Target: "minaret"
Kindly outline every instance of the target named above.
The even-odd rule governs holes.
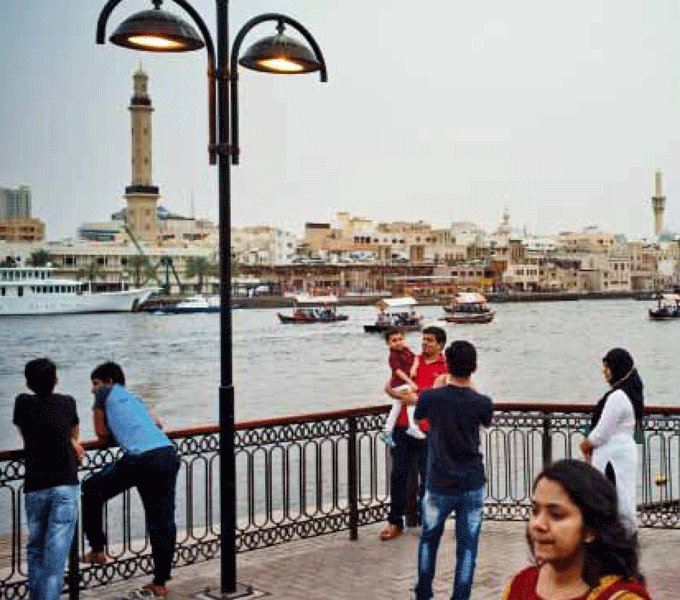
[[[133,94],[130,104],[132,140],[131,153],[131,184],[125,188],[125,198],[127,202],[126,221],[129,229],[137,239],[155,243],[157,238],[156,207],[159,196],[159,187],[152,185],[151,142],[151,114],[153,110],[147,89],[148,75],[140,68],[133,74]]]
[[[655,174],[655,192],[652,201],[655,223],[655,234],[658,235],[663,232],[663,218],[666,198],[662,195],[662,188],[661,173],[658,169]]]

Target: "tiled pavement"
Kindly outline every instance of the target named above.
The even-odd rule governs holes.
[[[264,597],[280,600],[405,600],[413,597],[412,590],[415,581],[418,529],[408,530],[400,537],[384,543],[378,539],[379,524],[360,528],[358,541],[349,541],[347,532],[240,554],[238,560],[238,581],[252,586],[257,593],[248,598]],[[483,525],[472,600],[497,600],[509,576],[527,564],[528,556],[522,523],[503,523],[487,521]],[[680,531],[641,529],[642,567],[654,600],[680,600]],[[219,559],[175,570],[170,585],[169,600],[206,598],[203,592],[208,587],[213,593],[219,590]],[[435,600],[449,599],[451,592],[454,550],[450,523],[440,545],[435,591]],[[136,586],[146,582],[147,578],[133,580],[83,592],[82,599],[114,600],[125,595]]]

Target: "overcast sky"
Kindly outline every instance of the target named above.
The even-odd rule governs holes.
[[[537,234],[579,229],[594,223],[606,231],[643,237],[653,230],[651,202],[655,169],[663,171],[667,228],[680,232],[680,4],[674,0],[573,0],[567,3],[542,0],[431,1],[381,0],[231,0],[230,5],[231,38],[245,21],[262,12],[282,12],[302,22],[319,42],[327,62],[329,82],[321,85],[317,75],[279,77],[243,70],[240,74],[241,164],[232,169],[232,217],[234,224],[272,224],[296,230],[306,221],[330,221],[340,209],[375,220],[426,220],[438,225],[467,219],[494,228],[507,205],[513,225]],[[105,0],[1,0],[0,5],[0,187],[31,186],[34,215],[46,221],[49,239],[73,235],[80,222],[104,220],[123,206],[122,193],[130,181],[130,118],[131,76],[142,60],[153,103],[153,178],[169,211],[190,214],[193,195],[196,216],[217,220],[217,171],[207,163],[206,52],[160,55],[95,44],[96,19]],[[152,7],[150,1],[124,0],[110,17],[107,35],[129,14]],[[191,1],[214,31],[214,0]],[[251,31],[243,47],[274,31],[271,23]],[[166,0],[163,9],[182,14],[176,3]]]

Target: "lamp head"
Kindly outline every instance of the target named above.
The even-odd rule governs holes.
[[[163,0],[152,0],[155,8],[133,14],[121,23],[109,39],[112,43],[127,48],[157,52],[179,52],[197,50],[204,46],[204,42],[193,27],[178,17],[160,9]]]
[[[321,66],[310,49],[284,34],[284,23],[279,20],[276,35],[266,37],[250,46],[238,62],[243,66],[253,70],[271,73],[288,74],[309,73],[319,70]]]

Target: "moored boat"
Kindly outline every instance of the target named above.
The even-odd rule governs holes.
[[[292,298],[294,305],[293,313],[289,315],[276,313],[281,323],[292,324],[327,323],[331,322],[346,321],[349,315],[337,314],[337,305],[338,299],[334,296],[321,296],[297,295]]]
[[[448,314],[441,318],[447,322],[459,324],[467,324],[488,323],[493,320],[495,313],[489,307],[484,296],[480,293],[460,293],[456,297],[451,305],[443,308]]]
[[[649,317],[654,320],[669,320],[675,318],[680,318],[680,294],[674,293],[663,293],[658,296],[658,304],[656,309],[649,309]]]
[[[155,287],[126,289],[110,292],[91,292],[88,284],[64,278],[54,277],[54,267],[13,267],[0,269],[0,316],[23,315],[128,312],[136,310],[142,302],[159,289]]]
[[[172,304],[156,308],[153,312],[161,314],[181,314],[204,313],[220,312],[220,301],[219,297],[208,297],[198,294],[179,302]]]
[[[409,297],[391,298],[387,298],[381,299],[378,303],[378,313],[375,323],[364,326],[364,331],[368,333],[379,333],[384,332],[391,328],[399,328],[404,331],[417,331],[422,329],[422,316],[417,313],[414,307],[418,304],[415,298],[408,296]]]

